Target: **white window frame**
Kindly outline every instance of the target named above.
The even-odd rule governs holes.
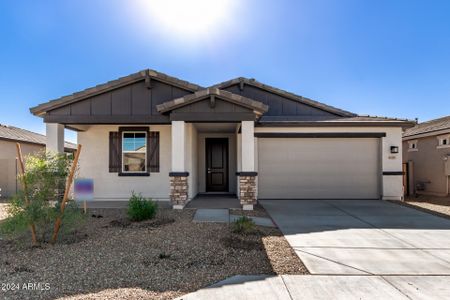
[[[412,140],[408,141],[408,152],[411,152],[418,151],[418,140]]]
[[[122,152],[121,167],[122,173],[147,173],[147,155],[148,147],[147,143],[148,139],[148,133],[145,131],[122,131],[122,139],[121,148]],[[124,151],[123,142],[124,144],[124,135],[130,133],[144,133],[145,135],[145,152],[133,151]],[[127,153],[144,153],[144,162],[145,160],[144,167],[144,171],[125,171],[124,168],[124,154]]]
[[[448,135],[443,135],[437,136],[438,142],[438,144],[437,149],[448,148],[450,148],[450,134],[446,134]],[[444,145],[444,141],[446,141],[445,143]]]

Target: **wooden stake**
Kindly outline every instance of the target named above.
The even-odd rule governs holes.
[[[28,194],[27,185],[24,177],[25,173],[25,168],[20,144],[16,142],[16,146],[19,163],[20,169],[20,176],[22,183],[24,191],[24,192],[25,203],[27,207],[30,203],[30,202],[28,198]],[[30,228],[32,239],[32,244],[33,246],[37,246],[38,244],[36,235],[36,231],[35,224],[31,221]]]
[[[88,201],[84,200],[84,206],[83,204],[84,208],[84,214],[87,214],[87,202]]]
[[[77,166],[79,157],[81,150],[81,144],[78,144],[77,149],[75,156],[68,179],[67,180],[65,190],[60,209],[60,214],[56,219],[54,227],[54,229],[51,242],[55,244],[58,234],[62,221],[62,217],[64,213],[66,203],[68,199],[68,195],[70,191],[71,185],[73,181],[73,177]]]

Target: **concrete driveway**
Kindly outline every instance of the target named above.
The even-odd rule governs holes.
[[[412,209],[388,202],[375,200],[265,200],[260,202],[273,219],[308,269],[312,274],[333,275],[450,275],[450,220],[445,219]]]

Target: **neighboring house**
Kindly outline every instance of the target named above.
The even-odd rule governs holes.
[[[48,147],[61,152],[64,127],[78,131],[78,142],[83,146],[80,157],[80,176],[94,179],[95,199],[100,200],[121,200],[129,198],[132,190],[157,200],[170,200],[175,208],[181,208],[199,193],[236,193],[245,209],[251,209],[258,199],[388,199],[399,200],[403,197],[401,146],[402,129],[415,125],[411,121],[358,115],[245,78],[238,78],[206,88],[151,70],[145,70],[140,72],[39,105],[30,110],[34,115],[42,117],[47,127]]]
[[[450,116],[445,117],[418,124],[415,126],[406,130],[403,135],[403,161],[405,164],[407,172],[407,191],[410,195],[419,194],[426,194],[440,196],[448,196],[450,192]]]
[[[19,188],[17,180],[17,170],[18,172],[16,142],[20,143],[22,152],[24,156],[38,152],[45,149],[46,139],[44,135],[39,134],[23,129],[11,126],[8,126],[0,124],[0,193],[1,197],[9,197],[15,194]],[[71,143],[65,142],[65,152],[71,152],[75,151],[75,145]]]

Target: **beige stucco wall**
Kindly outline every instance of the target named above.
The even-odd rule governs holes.
[[[189,201],[194,197],[195,197],[198,192],[198,186],[197,182],[198,178],[198,155],[197,151],[198,147],[197,135],[197,131],[195,127],[192,123],[186,123],[186,138],[185,153],[185,157],[186,171],[189,172],[188,182],[189,188],[188,195]]]
[[[408,151],[408,141],[403,142],[403,162],[413,161],[412,179],[414,188],[418,182],[426,182],[425,187],[426,187],[425,191],[418,191],[418,193],[428,194],[442,196],[448,195],[449,191],[449,185],[450,177],[445,175],[445,164],[444,157],[450,154],[450,148],[437,148],[438,144],[438,140],[436,136],[430,136],[417,139],[418,140],[417,147],[417,151]]]
[[[150,130],[160,132],[160,173],[153,173],[148,177],[120,177],[115,173],[108,173],[109,131],[117,131],[119,126],[103,125],[90,126],[87,131],[78,133],[78,142],[84,146],[80,158],[80,177],[94,178],[95,194],[96,200],[124,200],[128,199],[132,191],[141,192],[144,196],[153,198],[157,200],[169,200],[169,179],[168,174],[171,170],[171,125],[150,125]],[[229,137],[229,190],[234,193],[238,192],[235,172],[240,171],[241,161],[240,134],[232,133],[223,134],[217,133],[199,133],[192,124],[186,122],[185,135],[185,171],[189,172],[189,198],[194,197],[199,192],[205,192],[205,137]],[[256,127],[254,132],[386,132],[386,137],[381,138],[380,151],[381,171],[402,171],[401,127],[306,127],[302,128]],[[402,176],[384,176],[380,173],[381,188],[383,199],[401,199],[403,194]],[[400,146],[400,154],[390,154],[390,146]],[[257,138],[255,138],[255,169],[258,170]]]
[[[402,170],[402,129],[399,127],[255,127],[255,133],[262,132],[312,132],[316,133],[321,132],[381,132],[386,133],[386,137],[381,138],[381,172],[396,172]],[[402,175],[384,175],[380,174],[381,178],[382,192],[382,198],[385,200],[400,200],[403,196],[403,192]],[[390,154],[390,146],[399,146],[399,154]]]
[[[169,174],[171,167],[171,125],[154,125],[150,126],[150,131],[160,131],[160,173],[152,173],[147,177],[119,177],[117,173],[109,173],[109,131],[118,131],[118,126],[104,125],[96,125],[83,132],[78,132],[78,141],[83,147],[80,156],[80,165],[79,176],[94,179],[94,196],[96,200],[128,200],[132,191],[141,192],[143,196],[152,198],[155,200],[169,200]]]
[[[0,193],[2,197],[10,197],[16,193],[16,156],[17,158],[16,142],[14,141],[0,140],[0,185],[1,191]],[[21,143],[22,154],[25,156],[31,154],[38,152],[46,148],[42,145],[40,145],[25,143]],[[17,187],[20,188],[20,187],[17,183]]]

